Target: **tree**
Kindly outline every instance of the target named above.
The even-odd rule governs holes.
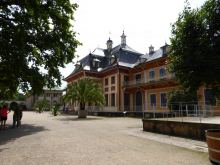
[[[180,110],[180,106],[183,105],[188,105],[188,106],[192,105],[197,104],[198,99],[197,96],[196,94],[196,96],[191,94],[192,93],[186,93],[184,90],[180,89],[178,90],[169,92],[168,97],[168,105],[169,109],[174,111],[176,110]]]
[[[21,101],[25,101],[26,97],[25,94],[23,94],[18,92],[14,94],[16,95],[13,96],[13,100]]]
[[[0,3],[0,79],[0,98],[11,97],[18,88],[22,89],[23,91],[27,90],[31,87],[33,93],[40,93],[45,85],[51,87],[61,84],[61,75],[58,67],[64,67],[64,64],[71,62],[75,55],[76,48],[80,43],[75,39],[76,33],[72,31],[71,21],[74,19],[73,15],[77,7],[76,3],[71,4],[69,0],[34,0],[30,1],[20,0],[1,0]],[[42,67],[47,73],[41,73]]]
[[[184,10],[179,16],[178,20],[173,24],[172,28],[171,45],[169,59],[169,71],[175,74],[177,81],[181,84],[184,89],[186,93],[192,93],[195,95],[198,88],[202,85],[216,90],[212,90],[217,92],[218,86],[220,83],[220,64],[219,66],[220,60],[220,0],[208,0],[201,8],[197,9],[191,9],[187,3]],[[214,93],[218,96],[218,92]]]
[[[82,78],[77,81],[72,83],[73,84],[69,84],[67,88],[67,92],[65,96],[65,100],[79,103],[80,107],[79,112],[80,113],[86,114],[82,111],[85,111],[85,105],[88,104],[94,104],[98,106],[104,105],[105,101],[105,100],[101,86],[101,84],[92,79],[88,78]],[[86,115],[82,115],[81,117],[79,114],[79,117],[85,118],[86,116]]]
[[[34,107],[36,111],[40,113],[44,111],[42,110],[50,109],[50,104],[48,100],[44,99],[45,100],[40,100],[35,103]]]

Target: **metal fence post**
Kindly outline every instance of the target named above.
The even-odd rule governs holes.
[[[182,103],[180,103],[180,107],[181,115],[182,123],[183,121],[183,116],[182,107]]]

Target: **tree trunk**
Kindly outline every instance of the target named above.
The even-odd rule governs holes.
[[[85,110],[85,103],[80,102],[80,110]]]

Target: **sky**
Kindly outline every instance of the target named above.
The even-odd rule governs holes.
[[[148,52],[148,47],[153,44],[155,50],[162,46],[167,42],[169,44],[169,39],[171,35],[171,24],[177,20],[179,14],[184,8],[184,4],[185,0],[116,0],[71,0],[71,1],[80,5],[74,15],[75,20],[73,23],[73,29],[77,34],[77,38],[83,45],[78,47],[76,55],[78,55],[80,59],[87,55],[97,47],[106,48],[106,42],[110,36],[113,41],[113,46],[120,44],[120,37],[124,29],[124,31],[127,37],[127,45],[128,45],[139,52],[144,54]],[[60,69],[63,76],[66,77],[72,72],[75,64],[71,63],[65,66],[67,68]],[[192,8],[196,8],[204,4],[205,0],[188,0]],[[66,82],[63,82],[62,87],[66,86]],[[76,62],[76,58],[72,61]]]

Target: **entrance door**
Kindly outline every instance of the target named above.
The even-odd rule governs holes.
[[[136,94],[136,111],[142,111],[142,94],[139,90]]]
[[[129,111],[130,101],[130,95],[128,93],[124,93],[124,111]]]

